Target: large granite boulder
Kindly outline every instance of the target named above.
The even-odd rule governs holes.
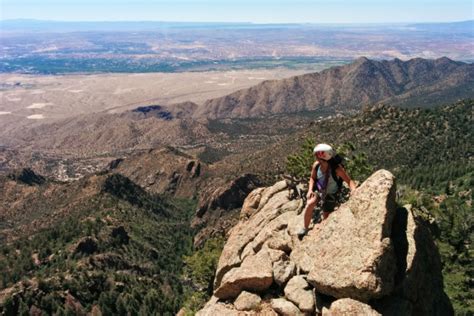
[[[221,299],[226,299],[238,296],[242,290],[247,290],[257,292],[261,292],[269,288],[273,281],[273,274],[272,263],[268,252],[264,251],[261,251],[257,254],[246,258],[240,267],[230,270],[224,277],[220,285],[216,290],[214,294],[217,297]]]
[[[242,313],[237,310],[235,310],[228,306],[224,304],[219,303],[215,303],[213,304],[209,304],[202,309],[196,313],[196,316],[214,316],[218,315],[235,316],[240,316],[241,314]]]
[[[302,316],[305,314],[299,310],[296,305],[295,305],[291,302],[283,298],[279,298],[277,299],[273,299],[271,302],[271,306],[279,315],[288,316]]]
[[[375,173],[359,187],[349,200],[321,224],[316,234],[309,234],[301,243],[296,245],[291,254],[291,258],[303,271],[308,273],[308,280],[319,292],[339,298],[349,297],[364,301],[390,294],[394,286],[394,277],[396,270],[396,261],[392,243],[390,238],[393,219],[396,211],[395,194],[395,183],[393,175],[389,171],[382,170]]]
[[[258,306],[258,310],[250,310],[242,311],[237,309],[237,307],[232,304],[223,302],[218,302],[217,297],[212,297],[208,303],[204,307],[204,308],[197,312],[195,316],[259,316],[276,316],[280,315],[271,307],[271,302],[263,302]]]
[[[297,305],[297,306],[302,312],[311,313],[315,310],[315,298],[309,285],[305,279],[301,276],[294,276],[287,284],[284,289],[285,297],[290,301]]]
[[[280,260],[273,263],[273,274],[274,280],[278,285],[282,286],[288,282],[294,275],[296,271],[296,265],[292,262],[288,260]]]
[[[242,208],[240,214],[240,219],[248,219],[257,209],[261,199],[264,188],[259,188],[254,190],[246,197],[246,198],[242,206]]]
[[[273,186],[264,190],[260,199],[260,203],[258,207],[258,211],[248,220],[240,222],[230,230],[230,234],[222,253],[218,263],[214,285],[215,289],[220,286],[223,276],[232,269],[241,265],[243,260],[241,255],[245,247],[256,238],[260,231],[275,219],[282,213],[281,209],[282,205],[289,202],[285,180],[277,183]]]
[[[322,314],[325,316],[354,315],[375,316],[381,315],[369,305],[349,298],[345,298],[337,300],[331,304],[329,309],[324,308]],[[405,315],[404,313],[399,315]]]
[[[234,303],[235,308],[240,311],[245,311],[257,309],[261,302],[261,298],[257,295],[246,291],[243,291],[237,298]]]

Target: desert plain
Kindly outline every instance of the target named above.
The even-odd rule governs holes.
[[[148,105],[168,105],[181,102],[190,101],[199,104],[208,99],[223,96],[232,92],[255,85],[265,80],[279,79],[298,75],[309,71],[302,69],[295,70],[282,68],[278,69],[219,71],[170,73],[109,74],[49,75],[0,74],[0,124],[4,123],[21,122],[26,125],[47,122],[72,117],[79,115],[106,111],[110,113],[117,113]]]

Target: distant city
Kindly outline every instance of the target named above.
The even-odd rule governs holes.
[[[470,62],[474,61],[474,21],[428,24],[369,24],[363,25],[281,24],[132,22],[56,22],[25,20],[2,21],[0,57],[0,73],[53,74],[82,73],[123,73],[207,71],[214,70],[287,68],[292,69],[320,69],[322,64],[329,66],[347,63],[360,56],[378,59],[438,58],[444,56],[456,60]]]

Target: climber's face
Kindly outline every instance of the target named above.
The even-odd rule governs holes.
[[[315,152],[315,155],[317,159],[323,159],[323,158],[325,154],[323,151],[319,151]]]
[[[315,152],[314,154],[317,160],[320,161],[327,161],[323,158],[325,158],[325,153],[323,152]]]

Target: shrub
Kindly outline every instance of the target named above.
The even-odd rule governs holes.
[[[368,163],[367,155],[362,152],[358,152],[352,143],[345,143],[332,148],[336,148],[336,152],[342,157],[344,166],[351,178],[358,181],[363,181],[370,175],[374,168]],[[311,173],[311,167],[315,160],[313,153],[313,149],[316,144],[314,140],[307,138],[302,144],[298,153],[287,156],[287,172],[293,177],[299,180],[306,181],[308,180]]]

